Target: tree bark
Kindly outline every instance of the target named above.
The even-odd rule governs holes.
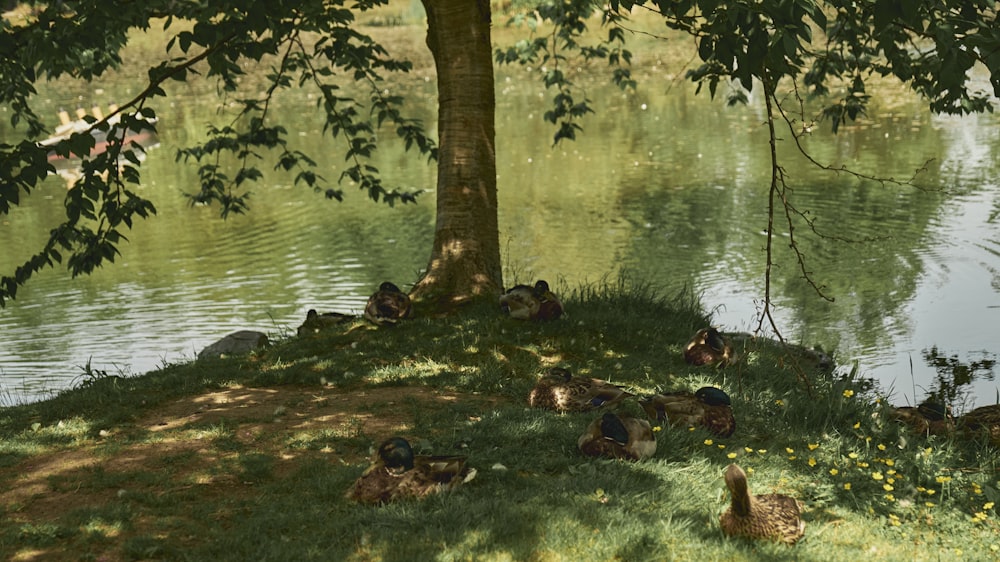
[[[432,252],[427,269],[410,294],[416,302],[429,304],[436,309],[447,309],[480,297],[497,297],[502,287],[502,272],[499,249],[495,147],[495,102],[489,0],[422,0],[427,14],[428,27],[427,42],[436,64],[439,107],[438,125],[439,139],[436,226]]]

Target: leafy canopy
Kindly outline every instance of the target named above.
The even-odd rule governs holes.
[[[110,2],[102,0],[69,0],[36,5],[25,22],[2,21],[0,29],[0,102],[9,105],[12,125],[25,131],[21,143],[0,142],[0,215],[6,214],[55,170],[48,160],[49,153],[64,157],[90,153],[97,136],[107,135],[109,149],[81,162],[82,177],[65,195],[66,218],[51,231],[46,245],[9,276],[0,277],[0,307],[37,271],[63,261],[63,253],[68,253],[67,266],[74,276],[87,273],[119,254],[117,247],[136,217],[145,218],[157,212],[152,202],[131,188],[139,182],[137,145],[124,142],[126,131],[156,130],[155,98],[167,96],[166,82],[200,79],[217,80],[221,94],[239,109],[230,123],[209,127],[204,143],[178,151],[177,160],[199,165],[200,191],[189,195],[192,203],[219,203],[222,216],[248,210],[248,185],[263,176],[259,166],[268,158],[274,168],[294,173],[294,181],[340,201],[343,181],[354,183],[374,201],[413,202],[418,193],[385,186],[370,159],[376,149],[375,129],[390,124],[406,144],[433,160],[438,150],[419,121],[403,116],[401,96],[387,95],[379,85],[384,73],[409,71],[410,63],[392,58],[380,44],[357,30],[356,14],[386,4],[387,0],[273,0],[268,2],[169,0]],[[31,107],[38,81],[66,78],[93,81],[122,66],[122,53],[132,33],[146,31],[160,25],[171,37],[160,60],[151,61],[140,93],[101,120],[86,116],[87,126],[68,134],[55,145],[39,145],[47,127]],[[269,105],[277,89],[314,88],[325,116],[324,131],[341,140],[347,165],[334,185],[317,172],[314,157],[286,147],[287,130],[270,118]],[[240,78],[247,63],[269,66],[264,94],[240,93]],[[235,172],[222,165],[224,155],[234,157],[240,164]],[[368,99],[358,99],[354,93],[360,83]]]

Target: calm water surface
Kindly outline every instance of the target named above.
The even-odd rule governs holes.
[[[221,123],[214,86],[184,85],[175,88],[169,105],[158,107],[161,145],[150,152],[143,168],[143,193],[155,201],[159,216],[136,225],[119,261],[88,277],[73,279],[62,269],[45,271],[0,312],[0,401],[35,400],[79,382],[83,366],[134,374],[193,358],[200,349],[235,329],[257,329],[275,336],[292,334],[309,308],[359,312],[370,291],[387,278],[409,287],[426,263],[433,234],[433,192],[416,204],[392,209],[372,204],[349,189],[346,203],[329,202],[274,172],[255,191],[250,214],[221,221],[215,208],[189,208],[181,193],[195,190],[197,168],[174,163],[176,149],[192,144],[209,122]],[[498,73],[498,173],[503,257],[520,282],[543,276],[565,289],[623,272],[669,290],[693,286],[726,330],[753,330],[762,297],[767,194],[770,172],[761,105],[733,109],[669,81],[669,67],[650,65],[643,89],[630,95],[592,84],[586,94],[603,105],[578,141],[551,148],[552,128],[542,120],[541,87],[521,70],[503,69]],[[824,301],[803,280],[783,238],[778,241],[780,265],[775,272],[777,317],[785,334],[793,340],[834,350],[843,365],[858,360],[862,373],[879,381],[897,403],[918,401],[932,388],[935,371],[922,357],[931,348],[966,363],[994,356],[1000,346],[995,329],[1000,319],[1000,173],[1000,120],[995,114],[961,119],[929,116],[915,99],[898,96],[873,108],[871,119],[834,135],[819,129],[805,144],[821,161],[871,174],[909,179],[919,167],[916,188],[877,184],[813,169],[796,157],[789,142],[782,149],[795,203],[825,235],[868,242],[820,240],[801,225],[795,234],[818,281],[835,302]],[[0,223],[0,268],[8,274],[40,245],[60,215],[65,187],[55,176]],[[292,91],[276,107],[302,146],[318,156],[339,150],[334,141],[323,138],[308,94]],[[433,188],[435,170],[388,142],[378,162],[388,181],[409,187]],[[108,91],[89,88],[43,92],[43,111],[85,103],[126,99],[127,86],[104,85]],[[433,76],[419,71],[396,87],[412,95],[419,115],[433,125]],[[998,384],[987,378],[972,385],[968,404],[994,403]],[[321,171],[328,178],[337,177],[338,156]],[[3,116],[0,140],[13,135]]]

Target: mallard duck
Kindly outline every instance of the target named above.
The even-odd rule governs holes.
[[[501,310],[512,318],[522,320],[546,321],[558,319],[563,314],[563,305],[556,295],[551,291],[547,282],[539,279],[533,287],[521,284],[516,285],[502,294],[499,299]]]
[[[392,283],[387,281],[382,283],[377,291],[373,293],[367,302],[364,312],[364,318],[377,325],[395,324],[400,320],[411,316],[411,302],[409,296]]]
[[[468,482],[476,476],[476,470],[466,466],[466,456],[439,456],[415,455],[409,443],[401,437],[393,437],[384,441],[379,447],[374,463],[360,476],[346,493],[347,499],[361,503],[380,504],[406,498],[422,498],[432,494],[449,490]]]
[[[573,376],[568,369],[554,367],[541,377],[529,394],[528,401],[530,406],[551,409],[562,412],[572,411],[581,412],[615,404],[631,394],[608,382],[600,379]]]
[[[577,442],[581,452],[589,456],[633,460],[640,460],[651,457],[655,453],[656,443],[652,429],[648,421],[628,416],[621,416],[608,412],[590,423],[587,429]]]
[[[708,364],[723,366],[727,365],[731,360],[733,351],[729,343],[715,327],[709,327],[698,331],[686,346],[684,350],[685,361],[689,364],[697,366]]]
[[[956,427],[947,407],[940,403],[932,400],[928,400],[915,407],[910,406],[894,407],[891,411],[891,417],[895,420],[903,423],[908,426],[914,433],[926,435],[951,435]]]
[[[638,401],[649,418],[655,421],[667,421],[671,424],[688,427],[701,426],[720,437],[729,437],[735,432],[736,422],[732,411],[730,397],[721,389],[714,387],[703,387],[694,393],[686,392],[661,393],[648,396]]]
[[[317,333],[329,327],[345,323],[353,319],[353,316],[337,312],[318,313],[315,309],[310,309],[307,313],[307,317],[303,323],[297,328],[297,334],[300,336]]]
[[[731,494],[731,506],[720,516],[720,524],[724,533],[729,536],[741,536],[754,539],[773,540],[793,544],[804,535],[805,523],[802,519],[799,502],[792,497],[780,494],[750,495],[746,474],[737,464],[730,464],[725,471],[725,482]]]
[[[961,416],[958,421],[958,427],[967,435],[976,435],[987,434],[990,442],[993,446],[1000,447],[1000,404],[996,404],[979,407]]]
[[[547,282],[543,280],[536,281],[534,289],[535,294],[539,301],[539,309],[535,319],[541,321],[548,321],[557,319],[561,317],[564,311],[562,303],[558,298],[551,290]]]

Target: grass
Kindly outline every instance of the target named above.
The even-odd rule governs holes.
[[[690,334],[710,321],[690,294],[664,297],[648,286],[621,282],[565,290],[568,317],[549,324],[520,323],[502,317],[492,305],[474,306],[451,318],[418,318],[393,328],[374,329],[359,322],[306,338],[288,338],[250,357],[172,365],[140,377],[96,377],[47,401],[0,409],[1,555],[4,559],[315,560],[853,560],[868,556],[884,560],[988,559],[1000,555],[994,502],[998,501],[997,452],[980,443],[909,435],[885,416],[883,399],[856,373],[790,369],[795,353],[765,340],[740,339],[741,361],[724,369],[688,367],[680,353]],[[661,428],[655,458],[639,463],[587,459],[576,452],[576,439],[595,414],[560,414],[527,408],[524,400],[539,373],[552,364],[610,380],[639,393],[719,384],[732,395],[738,426],[734,436],[722,440],[699,429]],[[403,434],[423,452],[467,454],[478,478],[451,494],[378,507],[346,503],[342,494],[365,468],[375,445],[391,434]],[[728,503],[720,475],[730,461],[747,468],[752,491],[793,494],[805,503],[806,537],[795,547],[726,539],[718,528],[718,516]],[[625,403],[622,409],[641,414],[637,404]]]

